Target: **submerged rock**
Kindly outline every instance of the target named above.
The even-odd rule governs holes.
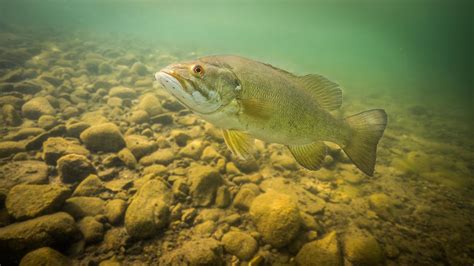
[[[46,265],[57,266],[66,266],[71,265],[71,260],[59,252],[49,247],[43,247],[30,252],[23,257],[20,262],[19,266],[37,266],[41,265],[48,266]]]
[[[221,183],[221,179],[219,173],[215,168],[208,166],[199,165],[195,165],[189,169],[187,174],[190,181],[191,181],[190,192],[193,198],[193,204],[197,206],[207,206],[211,205],[214,201],[217,189]]]
[[[335,231],[327,234],[324,238],[310,242],[304,245],[298,253],[296,257],[296,261],[297,265],[306,266],[334,265],[343,265],[338,239]]]
[[[207,239],[201,239],[197,240],[189,241],[185,243],[181,247],[177,249],[172,252],[164,254],[160,259],[159,265],[188,265],[192,266],[207,265],[216,265],[214,266],[224,265],[224,261],[222,259],[222,253],[223,253],[221,244],[217,241],[211,238]]]
[[[285,246],[291,242],[296,236],[299,231],[301,224],[301,218],[297,204],[287,195],[271,191],[269,191],[255,198],[250,208],[250,214],[258,230],[262,235],[264,241],[269,244],[277,248]]]
[[[113,152],[117,152],[125,146],[125,142],[119,128],[115,124],[111,123],[106,123],[102,124],[96,125],[90,127],[85,130],[80,134],[80,138],[84,143],[88,149],[95,151]]]
[[[89,151],[80,145],[73,142],[67,140],[61,137],[49,137],[43,144],[43,152],[42,157],[45,162],[51,165],[55,165],[58,159],[64,155],[73,154],[87,156],[89,155]]]
[[[258,248],[258,244],[256,240],[251,236],[243,232],[231,231],[223,236],[222,241],[226,252],[227,252],[238,257],[240,260],[247,261],[253,257]]]
[[[72,197],[67,199],[64,205],[63,210],[71,215],[77,219],[88,216],[93,216],[105,213],[104,212],[105,203],[102,199],[94,197]]]
[[[21,254],[33,249],[44,246],[48,246],[64,244],[69,244],[77,235],[78,231],[73,218],[69,214],[62,212],[43,216],[26,221],[13,224],[0,228],[0,249],[7,254],[12,253],[12,255]]]
[[[8,213],[18,220],[30,219],[38,216],[52,213],[60,209],[62,205],[70,193],[69,189],[65,187],[57,185],[41,185],[21,184],[14,187],[10,190],[6,199],[6,206]]]
[[[17,184],[21,183],[32,184],[44,184],[48,182],[48,166],[44,163],[40,161],[24,160],[26,161],[19,161],[10,162],[4,165],[0,166],[0,199],[5,198],[8,192],[11,188]]]
[[[105,209],[105,213],[104,214],[109,222],[112,224],[119,224],[123,219],[125,211],[127,207],[127,205],[125,201],[120,199],[114,199],[106,203]]]
[[[78,196],[96,196],[105,190],[105,189],[104,185],[97,175],[92,174],[88,176],[77,186],[72,195],[73,197]]]
[[[109,97],[116,97],[124,99],[129,98],[134,98],[136,97],[136,93],[135,90],[125,87],[121,86],[117,86],[110,89],[109,93]]]
[[[0,142],[0,158],[5,158],[10,156],[19,152],[25,151],[25,144],[21,142],[13,141],[2,141],[4,142]]]
[[[2,106],[2,114],[3,118],[7,125],[12,126],[17,126],[21,125],[22,121],[22,119],[20,115],[17,111],[14,106],[10,104],[7,104]]]
[[[382,249],[378,243],[374,236],[367,232],[354,227],[349,229],[344,235],[344,251],[345,257],[355,265],[383,265],[384,257]]]
[[[140,159],[139,163],[146,166],[153,164],[160,164],[167,165],[171,163],[176,157],[176,154],[173,149],[169,148],[165,149],[161,149],[152,153],[152,154],[145,156]]]
[[[151,141],[147,138],[143,136],[139,135],[130,135],[125,137],[126,146],[133,154],[138,160],[144,156],[156,150],[158,147],[157,143],[155,141]]]
[[[72,183],[79,182],[91,174],[97,173],[91,162],[85,156],[76,154],[70,154],[62,157],[57,161],[57,167],[60,178],[62,182],[67,183]]]
[[[239,190],[234,199],[233,204],[235,208],[242,210],[248,210],[250,207],[253,201],[260,193],[258,186],[252,183],[248,183],[250,184],[244,184]]]
[[[150,116],[154,116],[159,114],[163,112],[163,110],[161,106],[161,102],[159,101],[157,97],[152,94],[148,93],[143,96],[137,106],[138,109],[146,111]]]
[[[40,116],[45,115],[54,115],[56,112],[54,108],[50,103],[45,97],[36,97],[23,104],[22,109],[22,113],[24,117],[31,119],[38,119]]]
[[[172,195],[170,190],[163,180],[151,180],[142,185],[127,209],[125,216],[125,227],[130,236],[140,239],[150,237],[154,235],[168,223],[170,214],[169,205],[172,199]]]
[[[83,236],[86,243],[92,243],[97,242],[102,240],[104,235],[104,228],[103,224],[99,222],[93,217],[87,216],[89,217],[84,217],[78,224],[79,229],[81,232]]]

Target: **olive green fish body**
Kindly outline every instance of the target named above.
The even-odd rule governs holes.
[[[367,174],[372,175],[374,170],[376,146],[384,131],[387,119],[384,111],[379,109],[368,111],[342,119],[334,117],[330,112],[339,108],[342,101],[342,94],[338,85],[319,75],[298,76],[267,64],[236,56],[211,56],[192,61],[174,65],[156,74],[159,81],[186,106],[213,124],[223,129],[224,139],[233,153],[243,158],[251,158],[253,137],[272,143],[285,144],[299,163],[306,168],[313,170],[318,169],[326,153],[326,147],[323,141],[333,142],[342,147],[357,166]]]

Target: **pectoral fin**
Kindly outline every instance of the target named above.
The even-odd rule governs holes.
[[[256,119],[260,119],[265,120],[269,118],[274,112],[273,107],[272,105],[268,103],[263,101],[259,101],[258,99],[242,99],[241,102],[243,114],[244,113],[247,115]]]
[[[318,141],[313,143],[304,145],[292,145],[288,146],[290,151],[298,163],[304,167],[310,170],[318,170],[326,154],[326,145],[322,141]]]
[[[225,142],[234,155],[235,155],[242,159],[252,159],[253,157],[254,143],[254,139],[247,134],[243,132],[235,130],[227,130],[223,129],[223,134]]]

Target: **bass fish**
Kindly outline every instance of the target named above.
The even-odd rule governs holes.
[[[270,143],[277,143],[286,145],[298,163],[309,170],[319,169],[325,157],[327,147],[324,141],[332,142],[340,146],[356,166],[366,174],[372,176],[374,172],[377,145],[384,132],[387,122],[387,115],[383,109],[370,110],[341,119],[335,117],[329,112],[340,108],[342,101],[342,93],[339,85],[318,74],[298,76],[268,64],[237,56],[225,55],[227,56],[210,56],[170,65],[155,74],[156,80],[183,105],[209,122],[222,129],[225,142],[234,155],[244,159],[253,158],[254,138]]]

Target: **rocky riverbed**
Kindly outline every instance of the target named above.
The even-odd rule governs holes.
[[[280,145],[256,142],[257,152],[256,161],[237,161],[226,148],[219,130],[190,113],[153,82],[153,72],[174,61],[195,57],[196,53],[179,53],[159,49],[152,45],[114,37],[67,33],[5,31],[0,33],[0,101],[2,125],[0,136],[0,264],[41,265],[380,265],[471,265],[474,261],[474,237],[473,156],[472,126],[460,127],[460,115],[393,100],[386,95],[348,95],[342,112],[352,113],[372,107],[385,107],[389,115],[389,126],[380,145],[375,177],[367,177],[355,168],[339,148],[329,144],[329,152],[320,171],[312,172],[299,167],[286,149]]]

